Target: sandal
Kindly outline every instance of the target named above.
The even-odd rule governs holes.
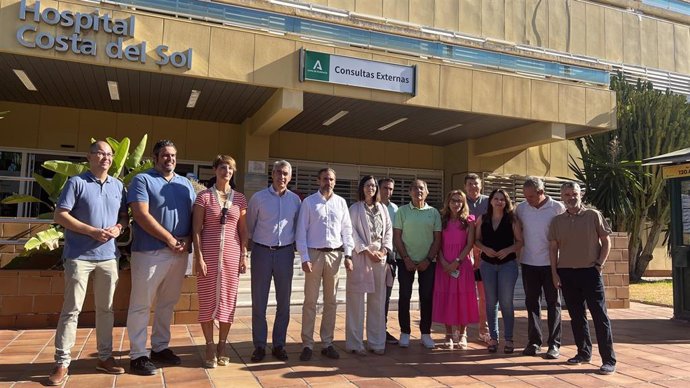
[[[459,346],[461,350],[467,350],[468,348],[467,336],[468,335],[464,334],[460,337],[459,344]]]
[[[207,369],[214,369],[217,365],[216,355],[214,343],[213,341],[206,343],[205,354],[205,358],[203,361],[203,367]]]
[[[514,351],[514,342],[511,340],[506,340],[506,343],[504,347],[504,353],[507,354],[512,354]]]
[[[218,345],[217,346],[217,364],[220,366],[224,366],[229,365],[230,361],[229,356],[228,357],[226,353],[227,345],[227,341],[219,341]]]
[[[445,345],[451,350],[455,349],[454,348],[454,338],[453,334],[447,333],[446,332],[445,341]]]
[[[493,339],[489,341],[489,344],[487,348],[489,353],[496,353],[498,349],[498,341]]]

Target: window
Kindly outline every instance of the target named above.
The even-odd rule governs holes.
[[[336,185],[334,192],[344,198],[350,206],[358,200],[357,190],[360,179],[367,175],[373,175],[377,180],[389,176],[395,180],[395,187],[392,202],[401,205],[409,202],[409,188],[412,181],[417,178],[426,180],[429,191],[427,202],[432,207],[440,208],[444,197],[443,188],[443,172],[439,170],[422,170],[359,165],[338,164],[303,161],[291,161],[293,172],[293,176],[289,186],[292,191],[299,195],[302,199],[318,191],[317,175],[319,170],[325,167],[333,168],[336,172]],[[267,163],[268,175],[268,184],[272,183],[270,174],[273,163],[276,159],[272,159]]]

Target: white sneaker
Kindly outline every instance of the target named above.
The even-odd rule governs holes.
[[[434,349],[435,347],[435,343],[431,337],[431,335],[429,334],[422,334],[421,336],[422,344],[425,348],[430,349]]]
[[[399,341],[399,345],[400,347],[405,348],[409,347],[410,335],[411,334],[401,333]]]

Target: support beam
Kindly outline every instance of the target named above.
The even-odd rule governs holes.
[[[295,117],[303,111],[303,91],[290,90],[282,88],[277,90],[261,108],[248,120],[249,127],[249,133],[253,136],[269,136]]]
[[[566,139],[566,124],[537,122],[480,138],[474,140],[474,156],[493,156],[511,152],[520,151],[530,147],[554,142]]]

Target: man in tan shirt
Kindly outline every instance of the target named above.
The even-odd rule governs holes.
[[[567,360],[568,364],[578,364],[591,361],[592,346],[585,307],[585,301],[594,322],[599,352],[603,362],[598,373],[606,375],[614,373],[616,368],[616,361],[612,338],[611,323],[607,314],[604,288],[601,272],[610,252],[610,228],[598,210],[585,208],[582,204],[580,186],[573,182],[566,182],[561,187],[561,198],[566,207],[566,212],[555,217],[551,223],[549,231],[551,269],[554,286],[561,289],[570,315],[574,339],[578,350],[577,356]]]

